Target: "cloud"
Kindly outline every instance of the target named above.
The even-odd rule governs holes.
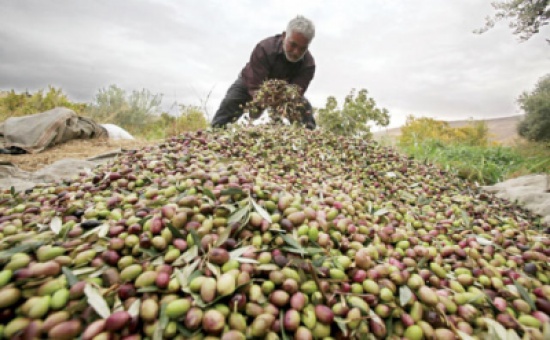
[[[93,2],[21,0],[4,3],[0,16],[0,89],[35,90],[51,85],[62,88],[74,100],[90,102],[100,88],[115,84],[129,91],[146,88],[155,93],[162,93],[167,107],[176,101],[181,104],[206,104],[212,115],[226,91],[248,59],[254,45],[263,38],[283,31],[289,19],[301,13],[316,22],[317,34],[310,48],[317,62],[317,72],[307,94],[315,107],[324,106],[327,97],[333,94],[340,102],[352,88],[366,88],[380,106],[389,109],[393,126],[402,123],[408,114],[423,115],[441,119],[486,118],[518,114],[515,101],[521,92],[528,90],[550,69],[549,45],[543,40],[548,36],[548,28],[527,42],[521,44],[504,23],[482,35],[472,34],[473,30],[483,26],[485,16],[493,13],[489,3],[472,0],[455,1],[419,0],[403,2],[376,1],[299,1],[275,0],[258,3],[251,0],[231,1],[132,1],[126,0]]]

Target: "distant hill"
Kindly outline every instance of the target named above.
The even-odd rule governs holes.
[[[476,121],[485,121],[488,127],[491,141],[495,141],[504,145],[508,145],[514,142],[519,136],[516,129],[518,123],[523,117],[523,115],[516,115],[514,116],[505,117],[483,120],[473,120]],[[401,127],[375,132],[373,137],[377,140],[384,140],[394,144],[397,140],[401,133]],[[472,122],[472,120],[459,120],[457,121],[447,121],[451,127],[460,127],[465,126]]]

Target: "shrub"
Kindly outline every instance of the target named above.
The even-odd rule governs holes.
[[[108,89],[100,89],[93,103],[88,106],[87,114],[98,123],[110,123],[115,124],[135,135],[147,135],[150,131],[151,125],[158,119],[162,98],[162,94],[153,94],[148,90],[144,89],[140,91],[135,90],[129,95],[122,89],[112,84]]]
[[[417,118],[409,115],[405,125],[401,129],[401,135],[399,141],[400,146],[408,146],[422,143],[431,140],[436,140],[443,144],[453,144],[473,146],[487,146],[489,143],[488,136],[489,138],[488,128],[485,122],[481,121],[472,121],[466,126],[455,128],[450,127],[449,123],[425,117]]]
[[[518,125],[518,134],[527,139],[533,141],[550,141],[550,73],[544,77],[540,79],[535,88],[531,93],[524,92],[519,98],[518,101],[522,109],[525,113],[525,117]]]
[[[71,102],[61,89],[50,86],[49,85],[47,93],[42,89],[32,94],[28,92],[20,93],[16,93],[13,89],[0,96],[0,122],[10,117],[15,117],[39,113],[58,107],[66,107],[73,110],[78,114],[84,112],[87,105],[83,103],[79,103]]]
[[[387,109],[376,107],[376,103],[373,98],[368,98],[368,90],[362,89],[356,94],[353,88],[345,98],[342,109],[338,109],[338,103],[335,97],[331,96],[327,98],[327,102],[324,108],[318,109],[318,126],[339,135],[345,135],[349,136],[358,135],[363,135],[369,138],[372,136],[370,129],[369,122],[373,122],[379,126],[385,126],[389,125],[390,119]]]

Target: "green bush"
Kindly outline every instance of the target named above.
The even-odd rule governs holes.
[[[550,73],[544,77],[540,79],[535,88],[531,93],[524,92],[519,98],[518,101],[522,109],[525,113],[525,117],[518,125],[518,134],[526,139],[534,141],[550,141]]]
[[[150,133],[146,137],[149,139],[156,139],[176,136],[187,131],[194,131],[206,129],[209,125],[205,115],[198,106],[179,105],[180,111],[178,116],[174,116],[164,112],[160,115],[150,127]]]
[[[489,145],[489,136],[487,124],[482,121],[471,121],[466,126],[455,128],[449,126],[449,123],[425,117],[417,118],[409,115],[405,124],[401,129],[401,135],[399,139],[399,145],[404,146],[408,146],[434,140],[445,145],[455,144],[473,146],[485,146]]]
[[[140,91],[135,90],[127,96],[126,91],[112,84],[109,88],[104,89],[100,89],[94,99],[94,102],[88,106],[86,113],[90,117],[99,123],[111,123],[120,126],[134,135],[139,136],[145,136],[151,133],[151,126],[159,117],[162,98],[162,94],[153,94],[148,90],[144,89]]]
[[[362,88],[355,96],[355,91],[353,88],[345,98],[343,107],[339,110],[337,99],[332,96],[328,97],[325,107],[317,110],[318,123],[319,127],[325,130],[330,131],[338,135],[344,135],[348,136],[355,135],[362,135],[369,139],[372,135],[370,129],[369,122],[373,122],[378,126],[385,126],[389,125],[390,119],[388,110],[377,108],[374,99],[368,97],[368,91]]]
[[[39,113],[58,107],[66,107],[73,110],[78,114],[81,114],[85,111],[87,104],[71,102],[61,90],[49,85],[47,93],[42,89],[32,94],[28,92],[20,93],[16,93],[13,89],[0,95],[0,121],[3,121],[10,117],[16,117]]]

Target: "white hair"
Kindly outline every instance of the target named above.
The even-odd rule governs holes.
[[[315,29],[314,25],[312,21],[303,16],[299,15],[293,19],[288,23],[286,31],[289,36],[292,33],[301,33],[310,42],[312,41],[315,35]]]

